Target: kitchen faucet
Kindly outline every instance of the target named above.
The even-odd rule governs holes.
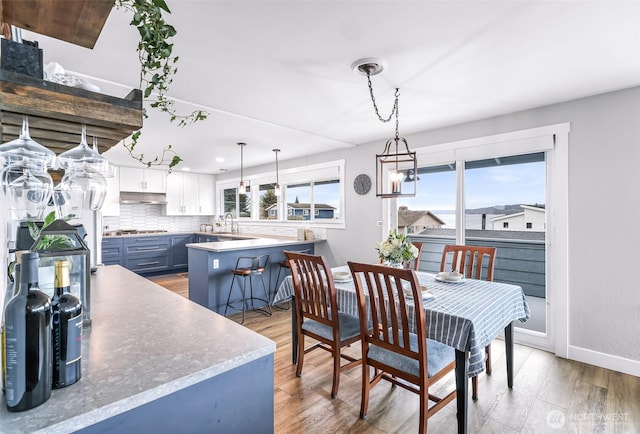
[[[235,223],[234,220],[232,213],[228,212],[227,212],[224,217],[224,221],[225,231],[227,227],[227,221],[229,217],[231,221],[231,233],[235,233],[233,232],[239,233],[239,227],[236,221]],[[234,229],[235,226],[235,231]]]

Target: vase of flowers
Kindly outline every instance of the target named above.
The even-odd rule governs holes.
[[[384,264],[392,267],[403,268],[403,261],[410,261],[416,258],[419,252],[417,248],[411,243],[406,234],[400,234],[395,230],[391,232],[386,240],[377,243],[376,249],[378,252],[379,257]]]

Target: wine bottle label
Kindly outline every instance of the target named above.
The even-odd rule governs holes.
[[[20,402],[26,391],[26,347],[25,343],[26,331],[26,322],[24,316],[26,308],[26,299],[19,298],[15,298],[8,304],[5,316],[5,345],[4,350],[6,359],[5,372],[5,390],[7,407],[11,408],[17,406]]]
[[[82,336],[82,313],[68,320],[67,339],[67,346],[66,363],[67,365],[75,362],[81,358]]]

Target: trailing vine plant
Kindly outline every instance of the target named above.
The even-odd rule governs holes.
[[[137,51],[141,67],[140,76],[140,87],[143,91],[144,98],[151,101],[150,106],[168,114],[171,122],[177,122],[177,126],[182,127],[207,118],[208,113],[199,109],[187,115],[181,115],[176,112],[173,100],[167,97],[168,90],[178,69],[177,64],[179,57],[173,55],[173,44],[172,39],[177,33],[176,29],[165,21],[163,13],[171,14],[165,0],[115,0],[115,7],[131,12],[133,16],[130,24],[136,27],[140,36]],[[166,165],[171,169],[183,160],[173,150],[171,145],[166,146],[161,155],[149,160],[145,160],[144,154],[136,153],[135,149],[142,131],[138,131],[132,135],[130,143],[124,142],[125,147],[133,158],[150,167],[154,165]],[[148,114],[143,110],[144,119],[148,118]]]

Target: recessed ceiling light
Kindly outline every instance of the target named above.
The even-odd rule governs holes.
[[[216,157],[215,160],[215,162],[220,163],[225,161],[224,157]]]

